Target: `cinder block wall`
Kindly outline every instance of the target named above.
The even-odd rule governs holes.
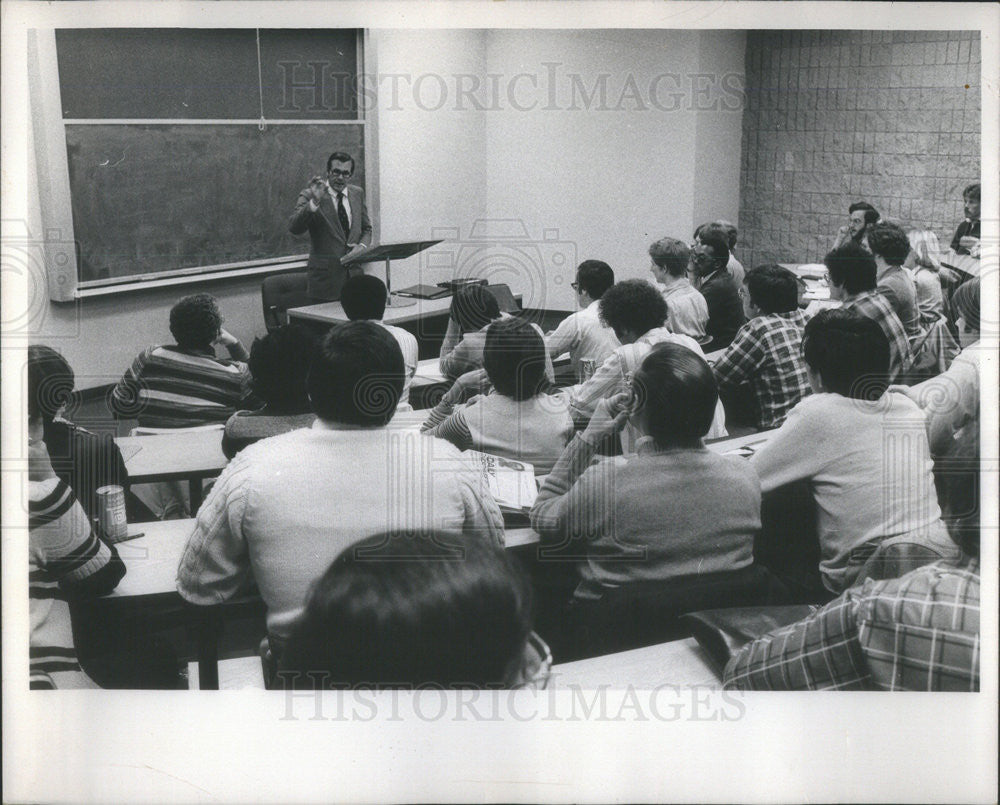
[[[897,219],[905,226],[927,226],[935,231],[945,249],[963,215],[961,192],[966,185],[980,179],[980,44],[978,32],[875,32],[863,31],[775,32],[748,32],[746,54],[746,105],[743,124],[738,256],[748,267],[768,262],[819,262],[832,245],[838,228],[847,221],[847,206],[854,201],[868,200],[886,217]]]

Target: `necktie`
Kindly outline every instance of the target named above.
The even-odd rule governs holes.
[[[345,234],[345,236],[349,234],[350,228],[350,224],[344,204],[343,197],[344,193],[341,191],[337,193],[337,212],[339,220]]]

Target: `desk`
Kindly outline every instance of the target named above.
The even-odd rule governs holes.
[[[386,307],[382,323],[395,325],[416,321],[424,317],[448,313],[452,302],[452,295],[432,300],[417,299],[416,304],[403,307]],[[296,308],[292,308],[287,311],[290,320],[298,319],[328,324],[349,321],[340,301],[332,301]]]
[[[824,264],[803,264],[781,263],[780,266],[789,270],[805,282],[807,289],[803,296],[804,299],[812,301],[825,301],[830,299],[829,288],[825,280],[826,270]]]
[[[202,501],[201,483],[204,479],[217,476],[229,461],[222,452],[221,443],[223,433],[221,429],[201,430],[140,436],[116,437],[115,442],[121,451],[131,484],[176,480],[187,480],[189,484],[191,512],[196,512]]]
[[[721,687],[721,682],[707,656],[693,637],[666,643],[553,666],[550,685],[556,689],[573,687],[591,689],[602,687],[620,689],[629,687],[651,689],[661,685]]]

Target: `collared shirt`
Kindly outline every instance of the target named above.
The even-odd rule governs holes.
[[[343,205],[346,212],[349,225],[353,222],[351,207],[346,185],[342,192],[343,198]],[[338,194],[333,189],[327,180],[325,186],[335,208],[337,208],[338,202]],[[313,199],[309,200],[310,209],[314,212],[318,209],[319,204]]]
[[[751,385],[758,407],[758,426],[763,429],[778,427],[784,420],[789,410],[811,391],[802,351],[802,336],[806,319],[800,310],[790,312],[767,314],[756,317],[742,327],[733,342],[713,368],[719,386],[737,386],[747,381]]]
[[[668,285],[657,285],[668,307],[667,322],[669,329],[675,333],[686,335],[699,340],[704,338],[709,317],[708,306],[704,296],[694,287],[686,277],[682,277]]]
[[[921,334],[920,319],[916,287],[912,277],[906,270],[898,266],[887,266],[877,276],[876,292],[886,297],[892,306],[905,330],[908,338],[913,338]]]
[[[456,545],[464,539],[483,539],[503,545],[503,521],[483,477],[453,445],[406,428],[331,429],[319,420],[312,427],[265,439],[243,449],[226,467],[201,507],[178,569],[178,591],[184,599],[203,606],[222,602],[237,594],[252,575],[267,607],[268,633],[287,638],[311,585],[346,547],[367,536],[396,531],[432,530]]]
[[[801,690],[805,689],[947,691],[979,691],[980,666],[980,577],[978,560],[964,558],[958,561],[941,561],[917,569],[897,579],[867,582],[852,588],[804,620],[762,636],[742,648],[727,665],[724,676],[725,689]]]
[[[874,320],[879,324],[889,341],[890,351],[890,363],[889,378],[891,382],[908,369],[911,362],[911,353],[908,339],[903,326],[888,300],[884,297],[872,291],[866,291],[843,303],[844,309],[855,309],[859,313]]]
[[[599,315],[600,300],[595,300],[586,307],[568,316],[562,320],[555,330],[545,336],[546,347],[551,358],[555,358],[568,350],[572,367],[578,379],[584,379],[581,367],[581,361],[589,361],[598,367],[620,344],[612,329],[603,324]]]

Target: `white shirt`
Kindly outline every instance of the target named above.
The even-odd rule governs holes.
[[[562,320],[555,330],[545,336],[546,347],[551,358],[555,358],[569,350],[571,364],[578,379],[582,380],[581,361],[586,360],[593,361],[595,366],[599,366],[620,344],[612,329],[601,322],[599,315],[599,300],[595,300],[586,307],[568,316]]]
[[[397,410],[408,411],[412,409],[409,403],[409,393],[411,384],[416,372],[418,364],[419,349],[416,337],[407,330],[391,325],[386,324],[380,320],[376,322],[389,332],[398,342],[402,352],[405,366],[405,376],[403,390]]]
[[[349,225],[353,222],[351,207],[346,186],[343,191],[343,205],[346,212]],[[337,194],[327,181],[325,184],[327,191],[330,195],[333,203],[336,209],[338,203],[337,198]],[[309,204],[312,211],[315,212],[319,206],[314,199],[310,199]]]

